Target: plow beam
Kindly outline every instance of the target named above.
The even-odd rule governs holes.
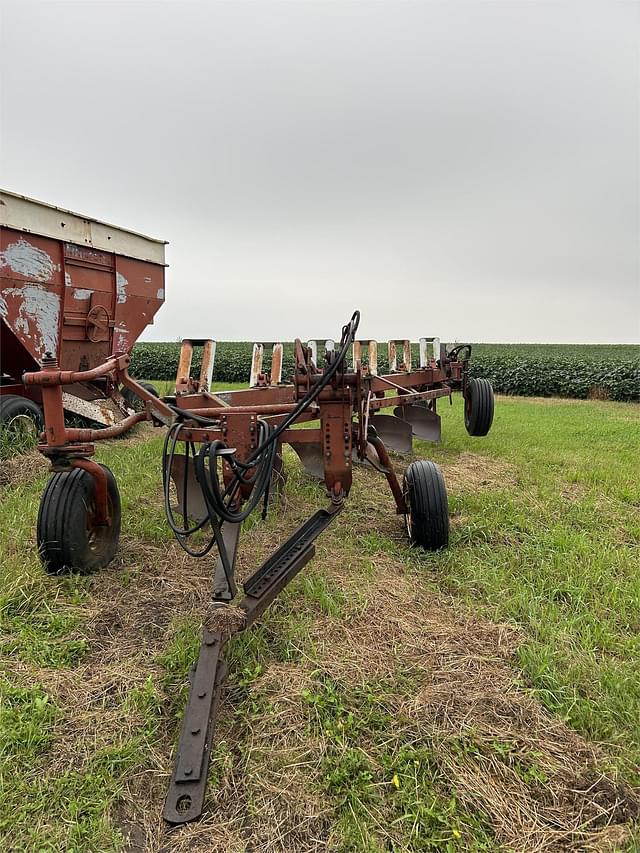
[[[191,674],[191,687],[177,754],[163,813],[166,821],[173,824],[181,824],[195,819],[201,814],[205,796],[214,725],[217,714],[222,684],[226,676],[227,668],[221,656],[223,642],[221,632],[214,634],[205,629],[196,667]]]

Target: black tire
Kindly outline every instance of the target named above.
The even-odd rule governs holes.
[[[126,387],[122,389],[122,395],[127,405],[136,411],[141,411],[144,407],[144,402],[129,388]],[[137,383],[155,397],[159,399],[159,391],[150,383],[142,381]]]
[[[42,496],[37,521],[37,543],[43,566],[48,573],[57,575],[72,572],[89,574],[109,564],[117,552],[121,522],[121,510],[120,497],[115,478],[108,467],[101,465],[107,475],[109,512],[111,519],[110,526],[100,526],[93,524],[93,514],[95,503],[95,480],[86,470],[78,468],[54,474],[49,481]]]
[[[17,453],[36,445],[40,434],[44,428],[43,412],[40,406],[27,398],[17,395],[5,395],[0,397],[0,428],[6,435],[10,443],[14,444]]]
[[[494,413],[494,395],[492,386],[488,380],[481,378],[474,378],[468,381],[464,412],[465,426],[468,434],[472,436],[486,436],[492,424]]]
[[[410,541],[430,551],[435,551],[447,546],[449,538],[449,518],[447,493],[443,475],[440,467],[431,461],[420,460],[411,463],[405,471],[403,489],[409,512],[405,517]]]

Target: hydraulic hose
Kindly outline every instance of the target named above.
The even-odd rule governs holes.
[[[244,462],[237,459],[234,452],[219,440],[203,443],[197,455],[193,443],[185,443],[185,475],[182,499],[183,525],[179,526],[172,510],[170,498],[170,475],[180,434],[186,420],[209,426],[216,422],[189,410],[171,407],[179,419],[168,430],[163,447],[163,479],[165,512],[170,528],[185,551],[195,557],[205,556],[217,542],[228,580],[231,571],[220,531],[221,522],[239,523],[245,520],[263,499],[266,510],[273,469],[277,454],[278,439],[318,397],[324,388],[330,383],[342,364],[354,340],[360,319],[360,311],[355,311],[348,323],[343,327],[339,350],[319,379],[300,400],[292,412],[275,428],[262,419],[258,418],[258,445]],[[207,517],[192,526],[188,524],[187,491],[187,469],[192,459],[207,511]],[[209,522],[214,534],[202,549],[195,551],[187,545],[188,538],[204,528]],[[227,488],[221,488],[218,472],[219,460],[227,463],[234,474]],[[241,506],[239,491],[244,487],[251,486],[251,493],[245,504]]]

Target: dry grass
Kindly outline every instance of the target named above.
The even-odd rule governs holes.
[[[468,452],[463,452],[453,461],[447,462],[442,465],[448,489],[453,492],[476,491],[485,489],[506,488],[516,486],[518,482],[515,469],[505,461]]]
[[[497,839],[508,851],[615,850],[629,836],[626,822],[640,815],[640,804],[635,793],[599,771],[603,756],[565,725],[548,714],[520,683],[512,662],[519,635],[511,626],[489,624],[436,595],[418,597],[411,579],[402,576],[402,565],[377,559],[377,575],[368,590],[366,607],[346,624],[333,620],[317,620],[310,631],[319,657],[305,665],[274,664],[252,687],[273,706],[267,717],[249,721],[249,754],[244,754],[243,766],[260,765],[259,775],[252,771],[241,780],[230,774],[232,790],[212,792],[211,816],[199,824],[175,831],[155,850],[262,850],[285,851],[329,849],[330,811],[313,789],[318,782],[326,744],[310,736],[302,692],[310,687],[312,670],[319,667],[338,683],[354,685],[411,675],[420,685],[414,695],[396,698],[391,715],[397,724],[387,732],[389,743],[426,743],[437,751],[442,772],[465,806],[488,814]],[[348,588],[349,580],[331,565],[326,570]],[[534,784],[521,778],[535,766]],[[247,826],[247,805],[254,807]],[[230,712],[228,696],[223,715]],[[507,759],[496,747],[508,750]],[[392,577],[394,594],[388,594]],[[273,765],[268,755],[278,756]]]
[[[48,461],[37,450],[33,449],[23,454],[10,457],[0,462],[0,488],[21,486],[34,481],[48,468]]]
[[[498,841],[512,851],[598,850],[615,849],[628,837],[627,822],[640,813],[636,794],[599,770],[604,757],[564,724],[547,713],[521,682],[512,657],[520,639],[513,626],[491,624],[456,603],[422,588],[403,562],[381,552],[372,558],[374,573],[366,582],[366,600],[362,600],[362,579],[339,552],[340,528],[368,518],[361,505],[338,521],[320,546],[318,558],[323,574],[357,604],[345,619],[315,618],[308,629],[315,657],[292,664],[274,661],[249,689],[267,703],[269,712],[238,723],[233,718],[236,676],[232,673],[223,704],[218,737],[229,745],[221,781],[209,794],[208,815],[198,824],[166,832],[159,830],[160,798],[169,768],[167,743],[158,755],[165,779],[156,778],[151,790],[156,799],[143,808],[130,809],[147,777],[132,786],[124,809],[129,825],[142,818],[146,849],[161,851],[244,851],[252,850],[299,851],[331,849],[331,808],[318,789],[326,743],[311,733],[303,695],[318,667],[343,686],[410,677],[417,684],[414,694],[395,697],[391,716],[396,722],[388,734],[389,744],[425,743],[437,752],[443,775],[464,805],[488,815]],[[465,454],[446,470],[451,489],[456,489],[456,473],[468,488],[480,488],[509,474],[505,466],[481,464],[470,454]],[[254,565],[273,546],[274,530],[258,525],[246,537],[243,558]],[[376,476],[366,474],[360,488],[376,504]],[[241,735],[242,753],[234,754],[233,740]],[[380,837],[393,836],[380,817]],[[184,601],[180,607],[197,611],[196,601]],[[184,587],[176,577],[171,599]],[[290,513],[286,526],[294,527],[298,512]]]
[[[33,482],[49,469],[49,461],[35,448],[24,453],[15,455],[0,461],[0,488],[23,486]],[[153,427],[149,424],[138,424],[126,437],[102,442],[103,447],[115,446],[123,448],[149,440],[152,434]]]

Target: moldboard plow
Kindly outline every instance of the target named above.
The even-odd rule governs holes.
[[[86,573],[107,565],[117,550],[120,527],[120,497],[110,469],[93,461],[94,442],[119,435],[144,419],[166,429],[162,463],[165,511],[169,525],[181,546],[194,558],[218,551],[209,612],[205,618],[199,656],[190,676],[191,687],[164,811],[165,820],[176,825],[195,819],[202,813],[216,717],[227,669],[223,656],[225,641],[257,620],[294,576],[315,556],[314,541],[340,513],[351,488],[354,462],[371,465],[386,477],[398,514],[404,516],[411,543],[433,551],[448,544],[449,526],[446,488],[439,466],[424,460],[411,462],[400,484],[386,449],[410,453],[414,436],[431,441],[441,440],[437,400],[461,390],[465,401],[465,425],[470,435],[486,435],[493,419],[493,392],[487,380],[467,378],[471,345],[460,345],[448,350],[436,337],[420,339],[418,364],[413,365],[410,341],[389,341],[389,373],[378,372],[377,342],[356,339],[360,315],[356,310],[337,342],[327,341],[319,359],[317,342],[295,341],[295,366],[290,383],[282,383],[283,345],[274,345],[270,372],[263,371],[264,344],[255,344],[248,389],[214,393],[210,390],[215,354],[214,340],[183,341],[174,395],[159,399],[128,375],[129,353],[116,353],[91,371],[61,370],[54,357],[45,357],[40,371],[24,374],[25,383],[40,390],[45,414],[44,443],[40,445],[54,472],[42,496],[37,525],[38,548],[46,571],[57,574],[71,570]],[[253,572],[239,593],[234,576],[242,523],[255,511],[266,513],[270,494],[278,490],[284,479],[282,445],[291,445],[309,474],[323,481],[328,501]],[[76,429],[65,426],[62,397],[62,386],[104,378],[144,400],[145,409],[106,429]],[[195,347],[203,348],[199,378],[191,377],[192,355]]]

